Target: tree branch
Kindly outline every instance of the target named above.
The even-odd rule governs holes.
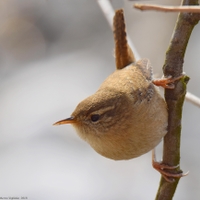
[[[164,6],[148,4],[134,4],[134,8],[138,9],[142,11],[146,10],[150,10],[166,12],[187,12],[196,13],[200,13],[200,7],[198,6]]]
[[[189,79],[186,75],[176,85],[174,90],[165,89],[165,97],[167,104],[169,113],[168,120],[168,133],[164,138],[163,159],[163,163],[173,166],[179,165],[180,157],[180,146],[181,126],[182,108],[186,92],[186,85]],[[164,62],[163,70],[165,77],[170,76],[175,77],[180,76],[183,72],[183,67],[184,57],[187,45],[192,31],[194,27],[198,22],[199,18],[199,14],[193,13],[180,13],[178,18],[172,38],[168,49],[166,53],[165,64]],[[167,200],[172,199],[176,189],[179,179],[177,179],[172,183],[166,182],[164,178],[161,177],[160,185],[157,193],[156,200]],[[183,0],[182,5],[198,5],[198,0]],[[181,170],[179,168],[173,172],[176,173]]]

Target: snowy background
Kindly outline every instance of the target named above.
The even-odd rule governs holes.
[[[69,117],[76,106],[81,100],[95,92],[101,83],[115,68],[113,53],[114,42],[112,32],[103,14],[95,0],[8,0],[0,2],[0,197],[26,197],[31,200],[53,200],[57,199],[78,200],[111,200],[154,199],[156,194],[160,178],[160,174],[151,167],[151,153],[129,161],[113,161],[100,156],[87,144],[79,138],[71,126],[51,126],[54,122]],[[127,24],[127,30],[140,55],[150,59],[154,68],[154,72],[159,78],[162,74],[161,69],[172,32],[178,14],[153,12],[140,12],[132,8],[133,2],[118,0],[112,0],[115,9],[124,7]],[[186,177],[182,178],[178,186],[174,199],[186,200],[191,199],[200,199],[199,187],[200,183],[200,160],[199,156],[200,148],[200,122],[200,109],[186,102],[184,106],[181,152],[181,167],[185,172],[189,170],[190,174]],[[188,87],[189,91],[200,97],[199,83],[200,43],[199,38],[200,26],[196,25],[188,46],[185,59],[184,70],[191,78]],[[168,0],[164,1],[151,1],[151,3],[158,3],[179,5],[180,1]]]

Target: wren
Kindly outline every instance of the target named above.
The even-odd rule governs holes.
[[[93,149],[101,155],[114,160],[125,160],[134,158],[143,155],[156,147],[160,142],[167,132],[168,120],[168,113],[166,104],[163,98],[159,93],[158,89],[154,84],[161,85],[171,89],[173,82],[177,79],[167,79],[160,81],[153,81],[153,76],[152,67],[148,59],[144,59],[136,61],[132,52],[127,42],[126,35],[124,18],[122,9],[115,12],[114,23],[115,52],[116,66],[116,70],[105,80],[97,91],[97,92],[80,102],[72,114],[71,117],[57,122],[53,125],[72,124],[81,138],[90,144]],[[172,174],[168,173],[164,177],[170,176]],[[154,161],[158,167],[159,164]],[[179,174],[179,177],[183,176]]]

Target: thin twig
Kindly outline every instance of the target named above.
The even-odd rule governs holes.
[[[111,28],[112,30],[113,28],[113,19],[115,11],[114,10],[112,5],[109,0],[99,0],[97,1],[107,20]],[[127,35],[127,40],[130,47],[134,53],[135,59],[138,60],[141,58],[137,51],[136,47],[135,47],[130,38],[128,34]]]
[[[134,4],[134,8],[139,9],[143,11],[146,10],[151,10],[165,12],[185,12],[196,13],[200,13],[200,8],[197,4],[197,6],[162,6],[158,5],[144,4]]]
[[[99,5],[104,14],[104,16],[105,16],[107,20],[109,25],[110,25],[111,29],[113,28],[113,18],[115,13],[113,8],[112,5],[109,0],[98,0],[97,2]]]
[[[195,105],[199,107],[200,107],[200,98],[196,96],[189,92],[187,92],[186,95],[186,97],[185,97],[188,102],[190,102]]]

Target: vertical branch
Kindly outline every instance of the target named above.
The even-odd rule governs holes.
[[[167,103],[169,115],[168,120],[168,132],[164,139],[163,158],[163,162],[173,166],[179,165],[180,157],[180,146],[181,126],[182,108],[186,92],[186,85],[189,79],[186,75],[176,85],[174,90],[165,89],[165,98]],[[194,27],[199,21],[200,15],[196,13],[180,13],[176,24],[172,39],[171,40],[169,48],[166,53],[166,57],[163,69],[164,74],[167,78],[167,76],[178,77],[183,73],[183,67],[184,57],[187,45],[192,31]],[[176,189],[179,179],[177,179],[172,183],[167,182],[164,178],[161,178],[160,184],[156,198],[156,200],[167,200],[172,199]],[[198,5],[198,0],[183,0],[182,5]]]

